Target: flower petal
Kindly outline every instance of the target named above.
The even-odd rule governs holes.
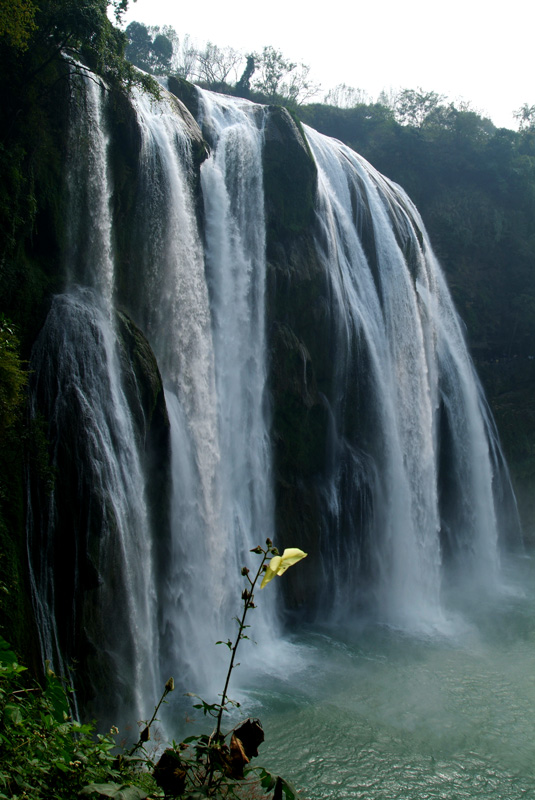
[[[261,589],[271,581],[276,574],[280,576],[291,566],[307,556],[308,554],[297,548],[286,548],[281,556],[274,556],[269,563],[261,584]]]
[[[274,556],[270,561],[268,565],[268,569],[271,570],[276,573],[278,571],[282,558],[281,556]]]
[[[262,581],[260,587],[260,589],[262,589],[274,578],[277,573],[276,573],[269,569],[269,566],[265,573]]]
[[[283,553],[276,574],[281,575],[291,566],[307,556],[308,555],[298,548],[286,548]]]
[[[274,556],[270,561],[268,565],[267,569],[264,575],[260,588],[264,588],[276,575],[281,561],[282,560],[280,556]]]

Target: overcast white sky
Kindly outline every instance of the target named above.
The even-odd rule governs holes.
[[[326,91],[341,83],[365,90],[375,99],[382,89],[421,88],[447,95],[450,100],[465,99],[499,126],[517,127],[511,113],[524,103],[535,104],[535,3],[531,0],[513,0],[492,4],[487,0],[451,0],[447,3],[419,0],[366,0],[362,3],[333,0],[314,5],[303,0],[270,0],[261,4],[245,0],[203,0],[197,3],[187,0],[131,0],[125,23],[136,20],[147,25],[172,25],[180,36],[188,33],[197,45],[210,41],[220,46],[231,46],[245,52],[271,45],[280,50],[288,59],[310,65],[312,78]]]

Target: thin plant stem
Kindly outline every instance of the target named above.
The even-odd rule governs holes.
[[[130,757],[148,740],[149,736],[149,731],[151,726],[155,719],[159,709],[164,700],[167,695],[171,690],[166,684],[164,691],[159,701],[156,706],[153,714],[150,720],[144,728],[138,741],[128,753],[128,757]],[[143,737],[146,733],[146,738]]]
[[[244,609],[240,620],[238,620],[239,628],[237,636],[232,649],[232,653],[222,695],[220,707],[218,712],[216,729],[214,735],[215,740],[218,741],[221,734],[221,727],[222,717],[226,702],[228,688],[235,660],[237,650],[245,625],[245,619],[249,608],[254,607],[254,589],[260,575],[262,574],[264,565],[270,553],[269,547],[266,551],[262,550],[263,554],[263,559],[252,582],[247,572],[247,577],[252,587],[244,593]]]

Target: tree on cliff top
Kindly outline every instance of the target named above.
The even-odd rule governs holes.
[[[174,50],[173,41],[157,27],[148,28],[144,25],[134,21],[128,25],[125,31],[127,42],[125,53],[127,59],[138,68],[153,74],[169,74]]]
[[[310,79],[310,66],[294,63],[285,58],[280,51],[271,46],[263,47],[262,53],[255,55],[256,77],[251,87],[270,103],[287,102],[298,105],[303,103],[317,93],[320,87]]]

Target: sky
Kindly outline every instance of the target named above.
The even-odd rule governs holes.
[[[197,5],[189,0],[131,0],[124,24],[135,20],[148,25],[172,25],[180,37],[188,33],[198,47],[210,41],[221,47],[230,46],[243,52],[260,51],[266,45],[272,45],[291,61],[306,64],[311,68],[310,77],[322,87],[318,100],[330,89],[341,83],[364,90],[375,100],[382,90],[406,88],[438,92],[452,101],[469,101],[473,109],[490,118],[499,127],[517,128],[513,113],[525,103],[535,105],[535,71],[534,66],[535,4],[529,0],[514,0],[493,4],[479,0],[450,0],[447,4],[425,0],[368,0],[360,4],[337,0],[314,5],[303,0],[272,0],[259,4],[246,0],[204,0]]]

